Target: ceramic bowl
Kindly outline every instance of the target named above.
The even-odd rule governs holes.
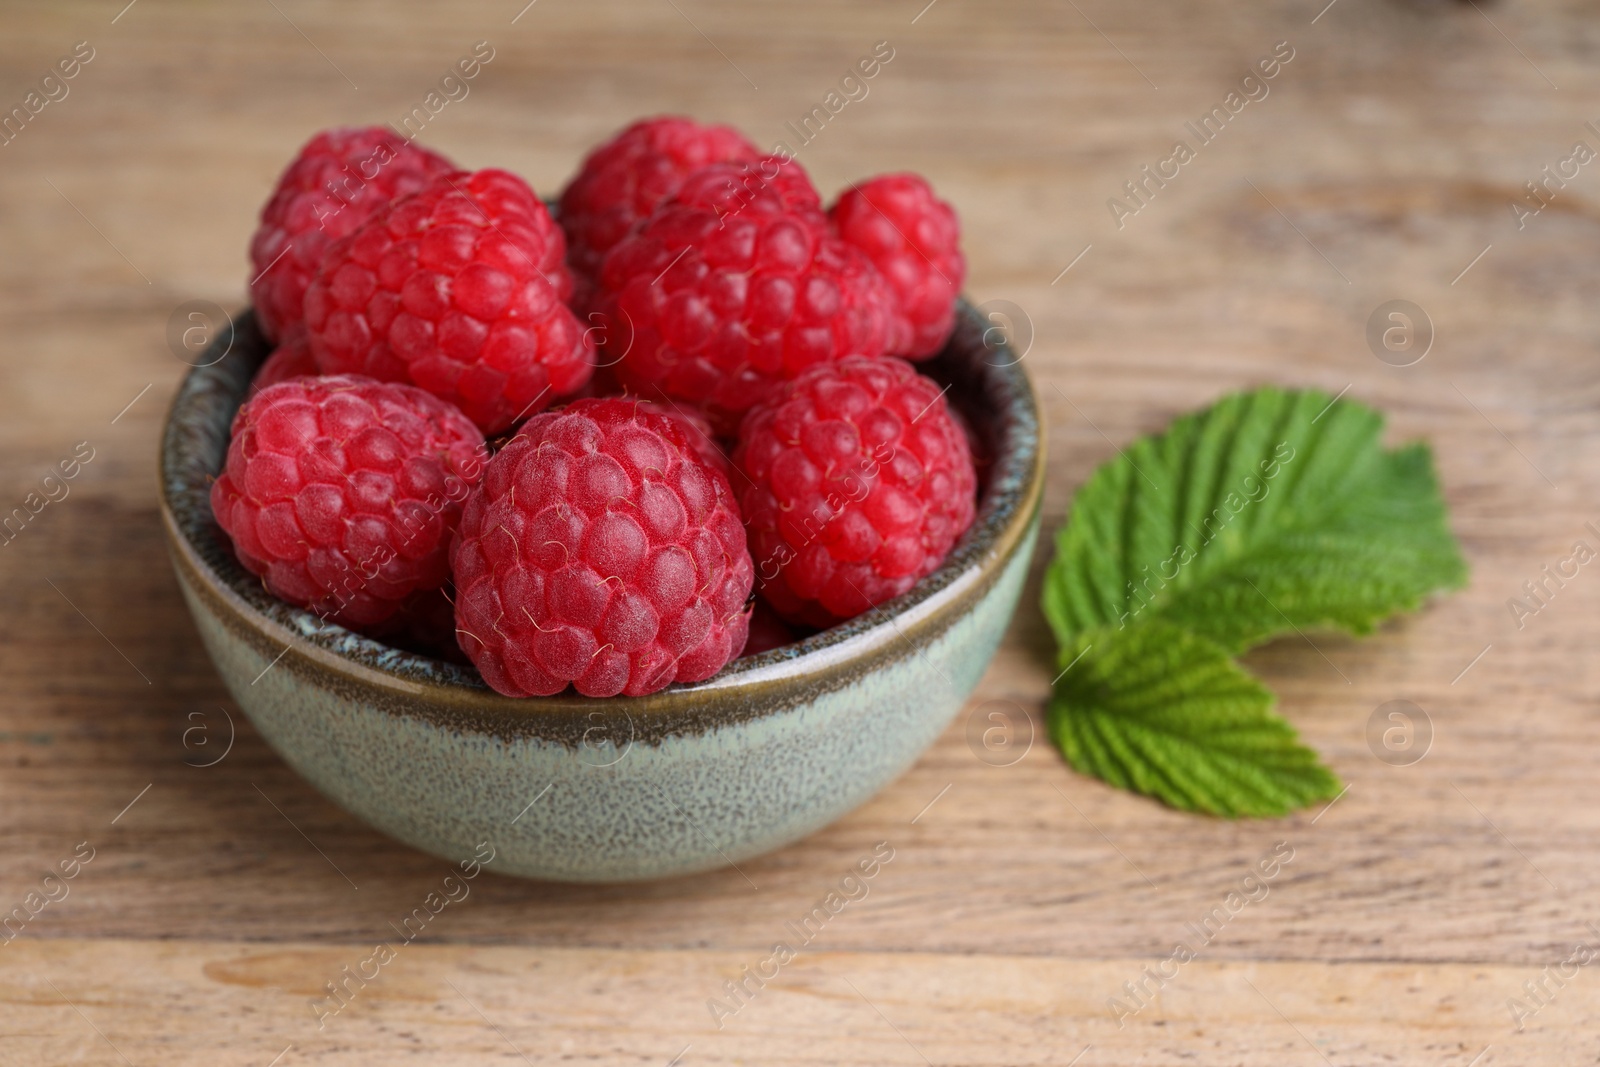
[[[647,879],[725,867],[797,840],[859,806],[908,768],[950,722],[982,675],[1015,609],[1038,532],[1043,463],[1037,400],[1017,359],[966,304],[947,351],[919,368],[952,387],[948,395],[973,428],[984,467],[976,522],[942,567],[903,596],[846,623],[786,647],[738,660],[707,682],[672,687],[644,698],[507,698],[492,691],[469,669],[390,648],[274,599],[237,561],[209,511],[208,488],[224,461],[230,423],[268,347],[248,314],[185,379],[169,411],[161,451],[162,513],[178,581],[207,651],[235,701],[280,756],[332,800],[386,834],[450,861],[465,859],[487,841],[494,848],[494,871],[580,883]]]

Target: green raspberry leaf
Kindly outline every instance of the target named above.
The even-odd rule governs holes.
[[[1234,663],[1220,645],[1169,623],[1153,619],[1122,629],[1107,627],[1087,632],[1062,650],[1063,663],[1072,663],[1057,682],[1047,718],[1052,738],[1075,768],[1117,786],[1157,798],[1176,808],[1230,817],[1278,816],[1338,794],[1342,784],[1299,740],[1293,728],[1272,711],[1273,694]]]
[[[1394,612],[1416,609],[1431,592],[1465,585],[1467,566],[1453,537],[1428,448],[1420,443],[1385,451],[1382,416],[1368,407],[1316,392],[1266,388],[1228,396],[1205,410],[1176,419],[1165,432],[1138,440],[1094,472],[1078,493],[1044,581],[1043,610],[1055,633],[1065,669],[1050,707],[1050,729],[1058,746],[1077,769],[1183,809],[1232,816],[1278,815],[1336,794],[1340,783],[1272,710],[1273,695],[1228,658],[1279,634],[1331,629],[1365,635]]]
[[[1062,647],[1092,628],[1162,619],[1209,638],[1233,654],[1281,633],[1330,628],[1365,635],[1389,614],[1418,607],[1429,592],[1463,586],[1467,568],[1449,527],[1428,448],[1420,443],[1385,452],[1381,445],[1382,417],[1370,408],[1319,393],[1266,388],[1228,396],[1206,410],[1177,419],[1164,434],[1140,439],[1094,473],[1077,495],[1045,581],[1043,607]]]

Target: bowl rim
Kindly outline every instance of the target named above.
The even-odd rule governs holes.
[[[546,716],[586,719],[684,717],[722,721],[759,717],[776,688],[831,689],[943,631],[987,592],[1025,541],[1039,512],[1044,482],[1045,434],[1037,392],[1022,367],[1022,357],[981,312],[962,297],[951,341],[935,360],[913,364],[925,374],[935,362],[977,379],[990,400],[1002,403],[991,462],[973,524],[941,566],[907,592],[851,620],[774,650],[735,660],[709,680],[676,684],[644,697],[589,698],[568,691],[554,696],[517,698],[496,693],[471,669],[393,648],[272,597],[237,561],[209,510],[209,487],[217,470],[204,470],[199,453],[225,448],[232,421],[253,372],[273,347],[261,335],[250,310],[233,317],[211,347],[222,354],[196,364],[182,379],[165,416],[158,460],[160,509],[175,566],[186,583],[236,632],[258,646],[283,645],[268,670],[287,658],[297,668],[377,689],[396,699],[383,703],[414,712],[419,700],[452,717],[522,723]],[[214,425],[224,411],[226,426]]]

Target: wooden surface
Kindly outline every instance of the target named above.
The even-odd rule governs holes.
[[[1600,932],[1600,776],[1596,776],[1600,577],[1585,569],[1519,631],[1505,603],[1598,523],[1600,163],[1583,168],[1520,232],[1508,204],[1580,139],[1599,149],[1600,32],[1588,4],[1355,0],[1280,3],[973,3],[740,4],[717,0],[376,5],[158,0],[9,4],[0,15],[0,101],[8,108],[80,39],[96,57],[0,156],[0,513],[17,505],[83,440],[94,460],[0,552],[0,912],[17,906],[83,841],[95,856],[0,954],[0,1064],[669,1064],[1575,1064],[1600,1058],[1600,967],[1544,977]],[[913,770],[852,816],[792,847],[734,870],[645,886],[576,888],[484,876],[319,1030],[313,997],[370,953],[439,881],[442,865],[378,835],[323,799],[276,759],[228,701],[182,608],[157,527],[154,456],[160,417],[184,368],[165,342],[172,309],[193,298],[241,305],[252,220],[279,167],[315,127],[401,118],[481,38],[496,58],[420,138],[469,166],[506,165],[553,193],[589,145],[637,114],[672,109],[738,123],[763,145],[781,139],[881,39],[895,57],[799,156],[823,190],[890,168],[924,171],[963,215],[973,297],[1024,308],[1051,432],[1047,524],[1059,523],[1076,485],[1119,444],[1231,389],[1263,382],[1318,386],[1386,409],[1394,438],[1429,437],[1474,575],[1469,589],[1368,639],[1283,640],[1249,656],[1292,720],[1351,785],[1334,807],[1275,822],[1228,823],[1182,815],[1073,774],[1042,740],[1010,767],[987,765],[967,746],[966,720],[1012,701],[1038,732],[1052,668],[1034,587],[970,707]],[[706,1006],[880,840],[896,852],[870,890],[719,1030]],[[1269,88],[1119,231],[1105,203],[1283,40],[1296,51]],[[1278,878],[1119,1028],[1106,1002],[1163,960],[1278,841],[1296,850]],[[1372,309],[1395,298],[1425,307],[1437,333],[1426,359],[1402,369],[1378,361],[1364,338]],[[1369,715],[1397,698],[1423,707],[1434,729],[1427,757],[1407,767],[1381,762],[1366,742]],[[1545,1004],[1516,1030],[1508,1002],[1542,979]]]

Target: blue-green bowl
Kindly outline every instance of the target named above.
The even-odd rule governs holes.
[[[791,843],[854,809],[903,772],[946,726],[984,673],[1017,603],[1038,531],[1044,457],[1037,401],[1016,356],[966,304],[947,350],[920,369],[943,381],[974,432],[984,468],[977,521],[943,566],[906,594],[856,619],[783,648],[740,659],[712,679],[639,698],[509,698],[491,691],[471,669],[404,652],[326,622],[272,597],[240,566],[211,515],[207,493],[225,458],[230,422],[268,348],[249,315],[182,384],[168,415],[161,452],[162,511],[178,581],[209,655],[235,700],[278,754],[327,796],[373,826],[422,850],[453,861],[468,858],[486,841],[496,850],[492,870],[581,883],[647,879],[719,868]]]

